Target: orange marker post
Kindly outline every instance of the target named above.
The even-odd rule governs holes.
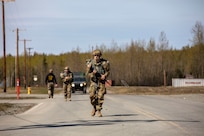
[[[18,78],[16,81],[16,87],[17,99],[21,98],[20,97],[20,80]]]

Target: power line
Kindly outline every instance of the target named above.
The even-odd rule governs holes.
[[[16,87],[17,97],[19,100],[20,88],[20,81],[19,66],[19,31],[20,31],[18,27],[16,30],[16,64],[15,68],[16,82]]]

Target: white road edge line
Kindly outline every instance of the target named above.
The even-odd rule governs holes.
[[[21,114],[27,114],[37,108],[41,106],[43,103],[40,103],[30,109],[23,113]]]

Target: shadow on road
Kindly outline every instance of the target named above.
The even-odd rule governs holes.
[[[76,127],[87,126],[85,127],[92,126],[109,125],[116,125],[122,123],[137,123],[144,122],[148,123],[155,122],[187,122],[196,123],[201,121],[187,120],[131,120],[133,119],[129,120],[111,119],[107,119],[105,120],[78,120],[71,122],[58,122],[50,124],[40,124],[30,125],[23,126],[13,127],[2,129],[0,129],[0,131],[8,131],[23,130],[30,129],[47,128],[52,128],[69,127]],[[122,116],[135,116],[138,114],[118,114],[114,115],[110,115],[105,117],[112,117],[117,116],[115,117]]]
[[[107,115],[103,117],[119,117],[122,116],[120,117],[129,116],[137,116],[139,114],[117,114],[113,115]]]

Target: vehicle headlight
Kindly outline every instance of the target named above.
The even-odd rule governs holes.
[[[74,87],[75,87],[75,84],[73,82],[71,86]]]
[[[83,87],[83,83],[80,83],[80,87]]]

